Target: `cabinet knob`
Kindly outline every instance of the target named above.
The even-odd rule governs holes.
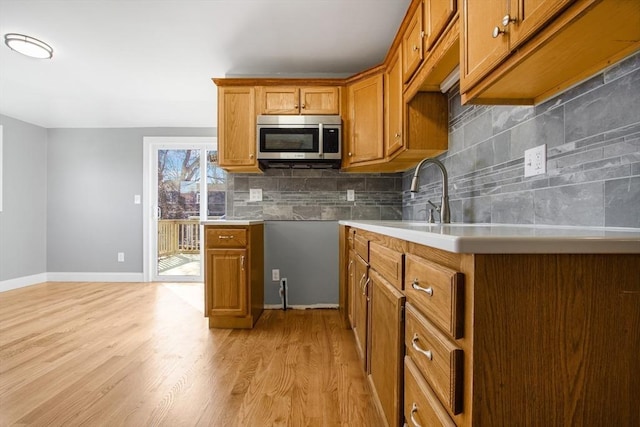
[[[298,104],[294,104],[294,108],[297,109],[298,108]]]
[[[396,137],[394,138],[400,138],[401,136],[402,135],[398,132],[396,132],[394,136]]]
[[[305,109],[306,107],[305,103],[304,105],[303,103],[301,106],[302,109]]]
[[[497,25],[493,30],[492,35],[493,38],[497,38],[498,36],[502,34],[506,34],[506,32],[505,30],[501,30]]]
[[[502,25],[505,27],[509,25],[511,23],[515,23],[517,22],[517,18],[513,17],[512,18],[510,14],[508,14],[504,16],[502,20]]]
[[[419,49],[420,48],[416,45],[413,46],[413,51],[418,51]]]
[[[350,152],[348,152],[348,156],[351,157],[352,155],[352,153]]]
[[[250,154],[249,157],[251,159],[255,158],[254,157],[254,154]]]

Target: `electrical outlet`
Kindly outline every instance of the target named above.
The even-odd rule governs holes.
[[[251,202],[255,202],[262,201],[262,189],[250,189],[249,200]]]
[[[524,176],[527,177],[544,174],[546,173],[546,144],[544,144],[525,151],[524,156]]]
[[[124,256],[125,255],[124,252],[118,252],[117,254],[117,258],[118,262],[124,262],[125,259]]]
[[[272,281],[276,281],[276,282],[280,280],[280,273],[279,269],[272,269]]]
[[[348,191],[347,189],[347,201],[355,201],[355,191],[353,189],[349,189]]]
[[[141,204],[141,196],[139,195],[134,195],[134,204]]]

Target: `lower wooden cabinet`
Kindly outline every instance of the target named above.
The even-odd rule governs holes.
[[[640,350],[640,276],[635,273],[640,262],[640,254],[479,254],[453,253],[353,227],[359,240],[368,242],[370,268],[354,251],[354,277],[348,297],[353,298],[356,344],[362,357],[372,393],[382,415],[381,425],[400,426],[404,420],[408,426],[537,425],[640,425],[640,412],[636,403],[640,397],[640,365],[637,361]],[[392,282],[398,269],[402,272],[404,286],[399,290]],[[400,258],[392,253],[404,254],[404,261],[396,268],[388,261]]]
[[[369,339],[371,343],[370,348],[370,369],[369,380],[385,420],[389,426],[396,426],[400,425],[402,418],[401,398],[402,394],[402,369],[404,328],[403,313],[405,296],[375,271],[370,270],[370,286],[371,290]]]
[[[251,328],[262,314],[264,303],[263,223],[245,226],[205,226],[205,245],[206,249],[205,280],[205,314],[209,319],[209,326],[217,328]]]
[[[355,255],[354,271],[355,275],[353,283],[353,288],[350,297],[353,301],[353,317],[352,330],[353,328],[356,344],[356,348],[362,361],[365,372],[368,372],[368,360],[367,353],[368,343],[367,343],[369,311],[369,264],[359,256]]]

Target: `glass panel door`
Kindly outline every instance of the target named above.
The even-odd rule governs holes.
[[[190,277],[194,280],[201,280],[200,240],[200,199],[202,178],[201,173],[201,149],[172,149],[158,148],[157,154],[157,229],[156,274],[159,280],[177,280],[181,279],[186,280]]]

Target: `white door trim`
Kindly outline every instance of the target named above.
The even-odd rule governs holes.
[[[143,137],[143,249],[143,280],[148,283],[153,279],[154,254],[151,253],[154,245],[150,231],[151,222],[156,214],[154,207],[151,203],[153,193],[156,189],[152,188],[154,181],[151,176],[151,173],[154,169],[154,150],[165,145],[179,145],[200,146],[203,148],[217,147],[217,137]],[[201,194],[206,194],[206,180],[201,180]],[[203,210],[206,218],[206,203],[201,203],[201,218]],[[203,247],[200,248],[201,270],[202,272],[203,252]],[[201,237],[202,235],[202,225],[201,227]],[[169,276],[167,279],[172,280]]]

